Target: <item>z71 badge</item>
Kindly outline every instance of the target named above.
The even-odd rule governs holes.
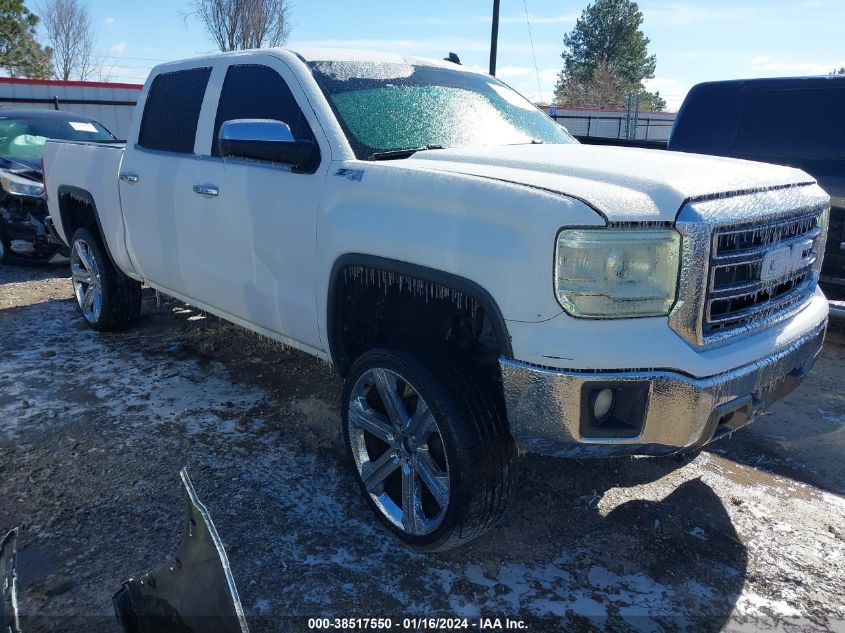
[[[362,180],[364,174],[364,170],[360,169],[339,168],[335,174],[337,176],[345,177],[347,180],[359,182]]]

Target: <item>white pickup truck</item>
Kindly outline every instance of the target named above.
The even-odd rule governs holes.
[[[49,141],[44,156],[49,209],[59,235],[72,249],[72,281],[82,314],[93,329],[110,330],[127,326],[139,315],[143,284],[332,363],[346,381],[342,404],[343,432],[352,464],[371,507],[393,532],[415,549],[451,548],[481,534],[500,517],[513,490],[518,450],[561,456],[653,455],[691,451],[742,426],[801,381],[822,347],[829,307],[817,285],[830,199],[803,171],[751,162],[657,151],[582,146],[529,102],[496,79],[451,63],[392,55],[274,49],[222,55],[160,65],[151,74],[141,95],[127,146]]]

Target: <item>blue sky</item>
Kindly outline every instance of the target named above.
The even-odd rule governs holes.
[[[845,47],[842,43],[845,23],[845,0],[644,0],[639,3],[645,15],[643,29],[651,41],[650,51],[657,56],[656,77],[647,84],[665,96],[671,109],[677,109],[690,86],[702,81],[729,78],[829,73],[834,67],[845,66]],[[458,53],[465,64],[488,68],[491,0],[445,0],[405,1],[293,0],[291,14],[294,25],[289,46],[337,46],[391,51],[443,58],[450,50]],[[150,68],[158,62],[214,51],[214,46],[201,27],[189,14],[190,2],[177,0],[89,0],[89,7],[99,30],[99,52],[113,81],[142,82]],[[586,0],[502,0],[498,76],[534,100],[549,99],[561,64],[562,36],[571,29],[586,4]],[[526,6],[533,36],[533,54],[526,19]]]

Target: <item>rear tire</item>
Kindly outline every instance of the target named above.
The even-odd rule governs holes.
[[[515,487],[517,450],[494,392],[474,365],[447,352],[420,354],[393,349],[375,349],[362,355],[349,371],[342,398],[342,423],[347,452],[367,502],[385,526],[411,548],[427,551],[440,551],[460,546],[485,533],[501,519]]]
[[[82,315],[90,327],[99,331],[113,331],[126,328],[134,322],[140,314],[141,304],[141,284],[125,275],[113,265],[106,252],[100,237],[86,228],[80,228],[74,233],[71,243],[70,256],[73,288]]]

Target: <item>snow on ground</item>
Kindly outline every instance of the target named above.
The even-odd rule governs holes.
[[[146,296],[145,315],[135,330],[115,335],[99,335],[82,325],[61,272],[34,272],[31,282],[0,269],[0,302],[0,530],[20,524],[21,606],[37,631],[77,615],[112,631],[110,598],[122,580],[157,566],[175,548],[182,505],[177,471],[185,464],[224,541],[243,602],[257,628],[293,630],[288,615],[521,617],[537,631],[610,626],[619,630],[739,629],[828,630],[845,621],[845,501],[843,497],[843,403],[837,388],[845,374],[845,335],[834,333],[807,384],[758,422],[686,464],[669,459],[627,459],[581,462],[525,456],[519,493],[502,524],[477,543],[447,554],[425,555],[408,551],[372,520],[347,467],[338,429],[339,380],[321,363],[170,301],[157,307],[153,294]]]

